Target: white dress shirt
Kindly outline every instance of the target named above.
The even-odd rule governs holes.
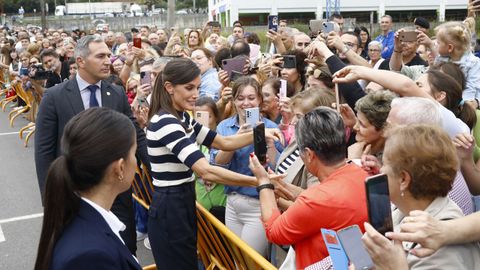
[[[82,197],[81,198],[82,200],[86,202],[93,207],[96,211],[100,213],[103,218],[104,218],[108,225],[115,234],[120,240],[121,242],[125,244],[123,240],[120,235],[120,231],[124,231],[126,227],[115,215],[112,211],[108,211],[89,199]]]
[[[89,108],[90,108],[90,98],[91,92],[87,87],[92,85],[81,78],[78,72],[77,71],[76,78],[84,106],[85,110]],[[99,87],[97,91],[95,93],[97,101],[98,101],[99,107],[102,107],[101,88],[101,81],[99,81],[95,84]]]

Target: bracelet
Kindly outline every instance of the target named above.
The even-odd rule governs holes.
[[[269,189],[274,190],[274,185],[270,183],[266,184],[263,184],[256,187],[257,192],[259,192],[263,189]]]

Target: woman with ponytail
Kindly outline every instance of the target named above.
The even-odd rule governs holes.
[[[220,167],[211,165],[200,150],[198,145],[229,151],[233,151],[253,143],[253,133],[250,129],[244,133],[231,136],[224,137],[195,121],[186,111],[194,111],[195,103],[199,95],[199,87],[201,82],[200,71],[196,64],[189,59],[174,59],[167,63],[163,72],[158,75],[154,86],[149,114],[150,122],[147,129],[147,144],[149,157],[152,169],[152,177],[154,188],[153,199],[149,209],[148,232],[153,254],[158,269],[198,269],[198,262],[196,245],[197,233],[195,198],[195,180],[194,173],[203,180],[216,183],[240,186],[256,186],[256,177],[239,174]],[[280,131],[267,129],[266,136],[270,138],[281,135]]]
[[[61,143],[62,154],[52,164],[48,172],[45,191],[45,203],[43,223],[35,266],[35,270],[84,269],[142,269],[121,238],[119,232],[124,230],[125,226],[110,210],[117,195],[129,189],[133,180],[136,166],[136,133],[131,121],[124,115],[104,107],[95,107],[82,112],[71,119],[65,127]]]

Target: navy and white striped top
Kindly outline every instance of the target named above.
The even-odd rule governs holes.
[[[195,178],[191,169],[194,163],[205,156],[199,149],[199,145],[204,145],[208,147],[212,144],[217,133],[198,123],[187,113],[179,113],[183,123],[191,131],[187,133],[182,124],[176,117],[169,113],[165,112],[161,112],[153,116],[147,129],[146,137],[147,141],[148,153],[152,170],[151,174],[154,185],[159,187],[176,186],[185,183],[194,181]]]

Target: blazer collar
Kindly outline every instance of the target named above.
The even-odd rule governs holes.
[[[76,78],[67,81],[66,88],[66,94],[75,114],[77,114],[85,110],[79,88]],[[102,107],[113,108],[113,98],[115,94],[114,90],[111,85],[111,84],[105,81],[102,81],[101,85]]]
[[[109,239],[113,242],[117,249],[133,268],[140,270],[142,269],[138,262],[137,262],[128,248],[120,240],[113,232],[110,228],[105,220],[98,211],[94,209],[91,205],[80,199],[80,203],[78,215],[83,218],[91,222],[96,227],[101,231],[106,234]]]

